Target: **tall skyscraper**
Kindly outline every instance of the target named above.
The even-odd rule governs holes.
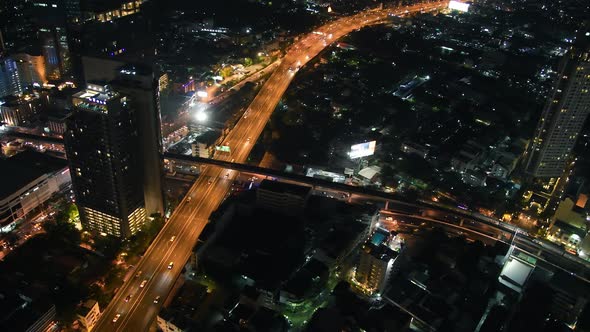
[[[0,34],[2,35],[0,49],[6,51],[18,51],[27,50],[34,45],[35,39],[35,29],[31,13],[32,1],[24,0],[4,0],[0,2]]]
[[[0,58],[0,97],[11,95],[20,95],[23,93],[23,89],[16,61],[10,57]]]
[[[63,27],[55,26],[54,27],[42,28],[38,29],[38,35],[41,52],[45,58],[46,68],[46,74],[48,78],[54,80],[67,79],[71,79],[71,67],[69,47],[65,29]]]
[[[162,186],[163,175],[162,171],[163,165],[161,157],[162,149],[160,107],[159,80],[151,68],[147,66],[126,64],[118,69],[118,77],[110,83],[119,90],[132,98],[132,104],[137,110],[138,135],[140,143],[140,150],[141,170],[146,211],[148,216],[157,213],[164,215],[163,195]]]
[[[26,93],[27,89],[36,84],[41,85],[46,82],[45,69],[45,61],[43,56],[39,55],[34,55],[23,53],[15,53],[10,56],[0,57],[0,97],[11,95],[19,96]]]
[[[159,78],[151,66],[140,64],[131,64],[109,58],[91,57],[83,56],[82,61],[86,81],[109,81],[111,86],[116,90],[130,97],[130,102],[135,111],[138,136],[140,144],[138,151],[144,194],[146,213],[149,216],[155,213],[159,213],[163,215],[164,211],[162,185],[162,161],[160,157],[162,150],[159,92]]]
[[[18,0],[5,0],[0,7],[0,34],[2,35],[0,48],[10,55],[17,53],[23,53],[35,55],[43,55],[46,67],[44,71],[49,79],[57,80],[66,78],[71,80],[71,63],[67,32],[66,14],[61,0],[44,0],[40,1]]]
[[[574,44],[562,60],[559,67],[557,77],[552,95],[548,100],[543,111],[527,156],[525,172],[536,178],[554,178],[562,175],[578,136],[590,111],[590,29],[586,26],[579,32]]]
[[[41,85],[46,82],[45,62],[45,58],[40,55],[34,55],[23,53],[11,54],[11,58],[15,60],[19,74],[21,83],[23,87],[33,86],[35,83]]]
[[[137,232],[145,220],[146,216],[140,164],[138,131],[136,117],[137,109],[133,107],[130,98],[116,91],[109,86],[88,83],[86,89],[74,95],[72,100],[74,111],[67,121],[67,129],[64,137],[74,191],[84,227],[90,230],[120,237],[127,237]]]
[[[33,3],[31,11],[32,19],[34,23],[36,34],[36,45],[45,58],[46,66],[46,74],[48,78],[53,80],[68,79],[72,79],[70,52],[66,30],[67,26],[67,12],[62,0],[44,0]]]

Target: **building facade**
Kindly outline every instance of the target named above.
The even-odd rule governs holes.
[[[47,127],[46,127],[51,133],[55,134],[62,135],[65,133],[66,127],[66,123],[68,115],[67,113],[60,114],[58,113],[48,114]]]
[[[41,55],[33,55],[26,53],[17,53],[6,57],[0,58],[0,97],[11,95],[19,96],[25,93],[27,89],[33,86],[40,86],[47,82],[46,75],[46,69],[45,58]]]
[[[287,215],[297,215],[302,213],[304,209],[311,191],[311,187],[300,186],[283,182],[263,180],[257,190],[256,202],[259,207],[281,213]]]
[[[560,243],[566,247],[574,250],[578,250],[581,243],[588,233],[590,222],[590,205],[588,202],[588,196],[584,194],[580,194],[575,200],[569,197],[560,202],[554,215],[551,219],[551,223],[549,227],[548,235],[550,240]]]
[[[47,78],[52,80],[71,79],[71,64],[68,40],[66,33],[66,29],[62,26],[48,26],[46,27],[39,28],[38,33],[40,46],[45,62],[45,70]]]
[[[86,330],[86,331],[90,332],[94,327],[98,321],[100,317],[100,310],[98,302],[95,300],[88,300],[81,305],[77,314],[79,320]]]
[[[11,57],[16,63],[17,68],[19,75],[20,82],[21,86],[26,87],[36,85],[42,85],[47,82],[46,75],[45,58],[41,55],[36,55],[25,53],[19,53],[17,54],[13,54]]]
[[[68,158],[73,187],[80,213],[82,225],[86,229],[119,237],[128,237],[137,232],[145,221],[146,215],[140,166],[139,143],[136,116],[137,110],[133,107],[129,98],[112,89],[109,85],[101,85],[88,83],[86,89],[75,94],[72,99],[74,110],[67,122],[64,136],[66,153]]]
[[[578,36],[574,45],[564,57],[559,67],[553,93],[547,101],[535,133],[527,158],[525,172],[535,178],[551,178],[560,177],[564,171],[579,134],[590,111],[590,28],[586,27]]]
[[[136,118],[138,126],[138,137],[140,142],[139,155],[142,167],[141,171],[146,211],[147,215],[157,214],[164,215],[164,198],[162,189],[163,173],[163,163],[161,159],[162,147],[161,131],[159,79],[155,74],[151,67],[127,64],[117,68],[117,76],[111,83],[120,91],[130,96],[133,107],[141,111]]]
[[[382,293],[393,270],[394,263],[398,255],[399,254],[387,246],[383,244],[378,245],[370,241],[363,245],[358,265],[354,276],[355,280],[361,287],[364,292],[368,294]]]
[[[25,151],[11,158],[0,161],[0,169],[6,177],[0,190],[0,232],[10,231],[14,226],[14,222],[22,218],[52,197],[56,193],[65,188],[69,185],[71,180],[69,170],[65,161],[45,155],[41,153],[30,151]]]
[[[23,92],[23,88],[21,84],[20,76],[16,62],[13,58],[9,57],[0,58],[0,98],[9,95],[21,95]]]
[[[6,96],[0,99],[0,122],[3,122],[11,126],[20,126],[29,124],[34,120],[42,106],[42,103],[40,99],[36,97],[26,96]]]
[[[142,179],[146,212],[147,216],[158,213],[164,215],[164,210],[162,184],[163,178],[163,164],[160,156],[162,151],[159,80],[154,70],[151,66],[139,64],[131,64],[109,58],[91,57],[84,56],[82,60],[86,81],[96,80],[107,81],[118,91],[130,97],[131,106],[137,110],[135,117],[139,142],[138,155],[141,165],[140,172]]]

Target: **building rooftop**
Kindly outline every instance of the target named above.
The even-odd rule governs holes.
[[[347,320],[340,312],[334,309],[326,308],[319,308],[313,315],[308,325],[308,330],[311,331],[321,332],[336,331],[344,331],[348,330],[352,328],[351,324]]]
[[[0,159],[0,174],[3,174],[0,184],[0,199],[4,199],[36,179],[43,175],[61,170],[67,167],[67,161],[34,151],[28,150],[7,159]]]
[[[290,194],[300,196],[307,196],[311,190],[311,187],[301,186],[296,185],[283,182],[275,181],[263,180],[260,185],[258,189],[266,190],[278,193]]]
[[[516,291],[517,292],[521,292],[532,271],[535,268],[529,264],[513,258],[506,262],[498,279],[500,283]]]
[[[390,304],[388,304],[378,309],[372,308],[368,311],[366,319],[360,323],[363,329],[369,331],[403,331],[407,328],[409,328],[412,318],[409,314],[403,311],[399,308]]]
[[[89,299],[80,305],[77,310],[77,313],[82,316],[86,316],[90,311],[97,303],[97,301],[95,300]]]
[[[319,245],[319,248],[325,252],[327,256],[335,259],[341,255],[363,232],[367,226],[362,223],[353,220],[345,225],[334,225],[334,227],[322,240]]]
[[[71,113],[71,111],[66,109],[62,109],[54,107],[48,107],[46,111],[44,112],[47,116],[48,119],[53,120],[65,120]]]
[[[284,316],[273,310],[265,307],[260,307],[254,314],[249,321],[249,325],[256,331],[287,331],[287,323]]]
[[[386,261],[390,259],[395,259],[398,255],[398,253],[387,246],[383,243],[380,245],[376,245],[370,241],[363,246],[363,250],[378,259]]]
[[[309,292],[313,290],[313,286],[318,284],[322,276],[326,277],[328,274],[328,267],[316,259],[312,259],[302,268],[296,272],[294,276],[285,283],[284,288],[286,291],[301,299]]]
[[[196,322],[189,318],[185,316],[183,312],[173,308],[165,308],[160,311],[159,316],[163,319],[173,324],[178,328],[183,331],[198,331]]]
[[[99,104],[105,104],[109,101],[119,96],[119,94],[115,91],[111,90],[110,86],[105,84],[87,83],[87,88],[73,95],[73,98],[76,98],[84,100],[88,102]]]
[[[7,331],[23,331],[27,330],[39,319],[45,314],[52,309],[53,305],[45,300],[33,301],[13,291],[0,292],[0,330]]]
[[[153,71],[151,67],[147,65],[143,64],[125,64],[119,68],[119,72],[122,74],[129,75],[151,75]]]
[[[554,218],[562,224],[560,227],[564,227],[566,225],[573,229],[577,228],[578,232],[582,232],[582,238],[586,231],[586,215],[580,207],[575,204],[578,203],[583,204],[585,207],[586,203],[581,201],[577,202],[568,197],[559,203],[557,210],[555,213]]]
[[[201,143],[206,145],[207,146],[214,144],[221,135],[220,131],[214,130],[209,130],[195,137],[194,142],[197,143]]]
[[[1,97],[0,100],[0,106],[9,107],[14,107],[19,105],[23,103],[23,99],[17,96],[11,95],[6,95],[8,96]]]
[[[377,175],[380,173],[381,169],[380,167],[374,165],[365,168],[359,171],[359,175],[367,179],[372,180]]]

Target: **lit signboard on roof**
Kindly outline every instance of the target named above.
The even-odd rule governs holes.
[[[467,12],[469,8],[470,5],[469,4],[457,1],[450,1],[449,4],[449,8],[463,12]]]
[[[208,93],[206,91],[200,90],[201,91],[197,91],[197,93],[196,93],[198,97],[203,98],[204,98],[208,97]]]
[[[351,151],[348,153],[350,158],[353,159],[359,158],[372,155],[374,154],[376,145],[376,141],[369,141],[371,142],[362,143],[354,145],[351,146]]]

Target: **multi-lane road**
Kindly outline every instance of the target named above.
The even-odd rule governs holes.
[[[237,173],[233,171],[213,166],[207,166],[182,202],[177,208],[136,267],[136,275],[126,282],[103,312],[95,328],[98,331],[144,331],[148,329],[178,277],[211,213],[216,209],[226,196]],[[239,162],[244,162],[296,72],[306,63],[322,51],[329,44],[352,31],[387,18],[390,14],[403,15],[412,13],[439,10],[448,7],[448,1],[419,4],[392,9],[370,10],[336,20],[303,37],[293,45],[253,101],[242,118],[228,135],[224,143],[230,146],[231,153],[220,153],[215,155],[216,159]],[[158,303],[154,303],[157,296],[161,297]],[[145,280],[144,286],[140,287]]]
[[[216,105],[228,98],[234,93],[242,88],[246,83],[251,82],[253,83],[261,81],[267,75],[275,70],[281,62],[277,60],[265,67],[243,79],[230,88],[216,96],[210,99],[201,100],[201,102],[207,103],[210,107]],[[175,131],[186,125],[190,118],[190,116],[193,116],[192,112],[192,105],[196,104],[198,98],[195,94],[188,100],[182,104],[179,111],[179,115],[175,121],[162,128],[162,137],[166,137]]]

